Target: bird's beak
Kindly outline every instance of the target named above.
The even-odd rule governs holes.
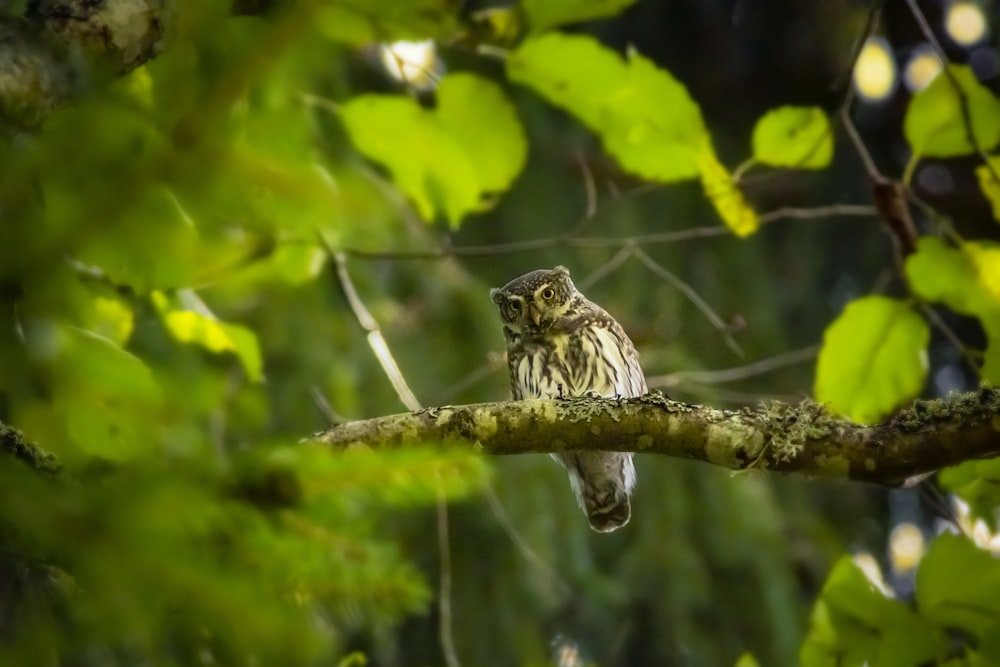
[[[528,312],[529,316],[536,326],[539,326],[541,321],[542,315],[540,310],[534,305],[530,305],[528,308]]]

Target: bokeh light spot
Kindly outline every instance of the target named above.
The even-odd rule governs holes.
[[[917,182],[920,187],[928,193],[937,196],[943,196],[952,193],[955,186],[954,179],[950,170],[946,167],[940,164],[931,163],[922,167],[918,173],[917,178]]]
[[[892,93],[896,85],[897,73],[895,61],[886,41],[881,38],[874,37],[869,39],[861,49],[853,75],[853,80],[856,92],[862,97],[868,100],[875,101],[883,99]]]
[[[945,20],[946,32],[955,43],[964,46],[975,44],[984,38],[987,32],[987,23],[982,10],[978,5],[972,2],[956,2],[947,9]]]
[[[939,58],[930,46],[924,46],[914,51],[907,63],[904,74],[904,80],[908,89],[913,92],[917,92],[927,87],[942,70],[942,64]]]
[[[925,541],[921,530],[915,525],[911,523],[901,523],[894,528],[890,536],[889,544],[890,548],[890,556],[893,568],[897,572],[908,572],[916,568],[925,551]]]
[[[391,44],[383,44],[380,48],[381,61],[387,72],[395,79],[418,89],[426,89],[433,88],[438,77],[440,66],[437,56],[436,46],[433,40],[415,41],[398,41]]]

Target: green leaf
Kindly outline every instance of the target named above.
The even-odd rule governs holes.
[[[917,396],[923,387],[927,371],[926,349],[931,335],[927,323],[906,303],[879,296],[870,296],[849,303],[843,313],[827,328],[819,357],[815,389],[816,398],[859,423],[872,423],[884,417],[900,404]]]
[[[506,189],[523,167],[528,151],[522,127],[512,106],[495,83],[469,74],[454,74],[444,78],[438,88],[438,109],[423,109],[413,98],[367,94],[352,99],[341,108],[340,115],[357,149],[366,156],[386,166],[397,184],[410,198],[423,218],[430,220],[442,213],[453,227],[457,227],[464,215],[482,208],[480,199],[486,194]]]
[[[742,191],[734,181],[730,173],[717,160],[713,154],[709,153],[702,158],[701,178],[704,192],[726,225],[739,236],[746,236],[756,231],[760,223],[757,214],[747,203]]]
[[[256,335],[246,327],[222,322],[201,313],[188,310],[173,309],[169,305],[167,297],[162,292],[154,292],[153,301],[166,327],[173,337],[180,342],[197,344],[214,353],[231,352],[235,354],[243,366],[250,380],[256,382],[263,379],[261,354]]]
[[[71,327],[61,330],[62,347],[54,391],[55,399],[64,419],[67,434],[82,451],[88,454],[118,460],[131,458],[147,451],[156,443],[155,433],[159,422],[154,412],[161,399],[161,392],[148,367],[137,357],[124,350],[108,339],[84,330]]]
[[[1000,620],[1000,562],[988,552],[978,548],[966,537],[944,532],[932,543],[922,561],[916,577],[916,599],[919,613],[944,628],[960,629],[981,637]]]
[[[548,33],[524,42],[507,60],[507,69],[510,80],[529,86],[551,103],[568,111],[601,137],[606,150],[628,171],[648,179],[665,182],[694,178],[700,175],[703,155],[713,151],[699,109],[683,85],[670,74],[636,52],[630,52],[627,60],[590,37]]]
[[[938,481],[942,487],[956,493],[968,504],[970,516],[974,519],[983,519],[990,528],[995,530],[997,526],[996,510],[1000,505],[1000,458],[981,461],[968,461],[942,471],[938,474]]]
[[[562,24],[586,21],[614,16],[630,5],[634,4],[635,0],[562,0],[557,2],[550,0],[523,0],[522,4],[533,32],[541,32]]]
[[[989,165],[979,165],[975,170],[981,189],[988,202],[991,204],[993,218],[1000,223],[1000,182],[997,175],[1000,174],[1000,156],[993,156],[988,158]]]
[[[457,26],[456,16],[461,5],[450,0],[359,0],[341,0],[335,3],[324,3],[317,13],[317,25],[324,35],[331,39],[360,47],[376,42],[386,42],[405,39],[425,39],[453,35]]]
[[[982,380],[1000,386],[1000,244],[982,241],[964,243],[961,248],[951,248],[938,238],[924,237],[918,240],[917,252],[907,257],[904,269],[911,288],[917,295],[929,301],[940,302],[959,313],[979,317],[986,333],[988,344],[981,373]]]
[[[738,659],[733,667],[759,667],[759,663],[751,653],[743,653]]]
[[[549,33],[526,41],[508,60],[508,74],[511,79],[531,87],[549,102],[566,110],[601,137],[605,148],[625,170],[651,180],[670,182],[700,177],[705,193],[727,226],[740,236],[752,233],[759,225],[759,220],[728,172],[717,159],[698,107],[682,84],[669,73],[634,51],[630,51],[626,60],[591,37]]]
[[[469,152],[480,190],[489,193],[505,190],[523,168],[527,154],[527,143],[523,129],[513,108],[501,89],[491,81],[468,74],[455,74],[445,78],[437,88],[437,117],[447,133]]]
[[[906,667],[926,662],[941,654],[946,646],[944,635],[902,603],[884,595],[871,584],[850,557],[843,557],[835,566],[812,613],[810,631],[801,649],[800,664],[806,667],[865,664]]]
[[[969,137],[969,129],[955,83],[959,86],[965,99],[971,130],[982,150],[990,150],[1000,143],[1000,101],[989,90],[979,83],[970,67],[963,65],[950,65],[946,71],[942,71],[926,88],[916,94],[910,102],[904,118],[904,133],[916,157],[951,157],[970,154],[976,151]]]
[[[757,123],[752,134],[753,157],[756,161],[778,167],[809,169],[820,169],[829,165],[833,154],[833,138],[827,115],[817,107],[800,107],[786,106],[769,111]]]

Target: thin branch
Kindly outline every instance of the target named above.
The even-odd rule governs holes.
[[[817,356],[820,346],[813,345],[807,347],[780,354],[738,367],[716,370],[700,370],[680,371],[663,375],[646,377],[649,388],[666,389],[685,383],[716,384],[738,381],[764,374],[776,369],[812,360]]]
[[[623,237],[568,237],[559,236],[506,243],[448,247],[422,251],[405,251],[399,250],[371,251],[355,248],[344,248],[343,252],[353,257],[366,260],[438,260],[450,257],[492,257],[502,255],[567,247],[578,248],[619,248],[629,244],[640,246],[666,244],[732,235],[732,231],[724,225],[694,227],[671,231]],[[876,207],[865,205],[836,204],[811,208],[783,207],[759,216],[760,224],[764,226],[779,221],[797,219],[819,219],[831,217],[870,217],[878,214]]]
[[[585,219],[588,220],[592,219],[596,216],[598,209],[598,199],[594,177],[585,156],[579,151],[576,151],[576,157],[582,173],[586,196]]]
[[[700,310],[721,335],[729,348],[742,357],[744,352],[728,330],[728,326],[700,296],[692,287],[658,263],[640,248],[633,248],[632,254],[652,272],[659,277],[668,282],[677,289],[694,305]]]
[[[332,252],[341,287],[360,326],[368,332],[368,343],[401,401],[411,410],[420,410],[420,404],[402,374],[392,355],[377,323],[359,296],[347,269],[345,255],[341,252]],[[451,606],[451,584],[452,580],[448,523],[447,502],[443,494],[439,492],[436,503],[437,530],[440,564],[438,606],[440,615],[439,636],[442,652],[449,667],[461,667],[454,646]]]
[[[439,590],[439,641],[448,667],[461,667],[455,649],[452,629],[453,619],[451,603],[452,575],[450,552],[449,525],[447,506],[447,500],[439,490],[436,506],[437,531],[439,556],[441,560]]]
[[[659,394],[621,400],[590,397],[567,399],[539,399],[436,408],[339,425],[315,437],[315,441],[337,448],[354,446],[395,447],[439,441],[465,442],[488,454],[503,455],[581,450],[637,452],[697,460],[734,470],[761,469],[819,477],[843,478],[897,486],[911,477],[965,461],[1000,456],[1000,440],[994,425],[1000,417],[1000,389],[993,388],[932,401],[917,401],[883,423],[865,427],[837,417],[815,402],[805,401],[797,405],[771,403],[752,410],[727,411],[673,401]]]
[[[622,248],[607,262],[586,276],[578,282],[578,287],[584,291],[598,282],[609,276],[619,269],[627,260],[633,256],[634,250],[634,245],[628,244]]]
[[[341,252],[333,252],[337,274],[343,291],[358,322],[368,333],[368,343],[401,401],[409,410],[420,410],[420,403],[408,385],[393,357],[378,325],[360,298],[347,270],[345,255]]]
[[[980,376],[980,369],[977,361],[969,349],[954,330],[948,325],[934,308],[925,302],[917,302],[921,311],[928,319],[941,333],[945,338],[956,350],[961,356],[965,364],[971,371],[974,377]]]
[[[488,481],[483,491],[494,515],[506,533],[525,559],[534,565],[557,590],[561,596],[567,596],[572,592],[572,588],[559,574],[552,565],[543,559],[523,538],[514,526],[493,487]]]

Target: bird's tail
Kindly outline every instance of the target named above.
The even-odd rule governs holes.
[[[631,452],[566,452],[555,456],[566,468],[579,504],[587,515],[592,528],[599,532],[610,532],[627,525],[631,512],[629,495],[635,483],[635,473]]]

